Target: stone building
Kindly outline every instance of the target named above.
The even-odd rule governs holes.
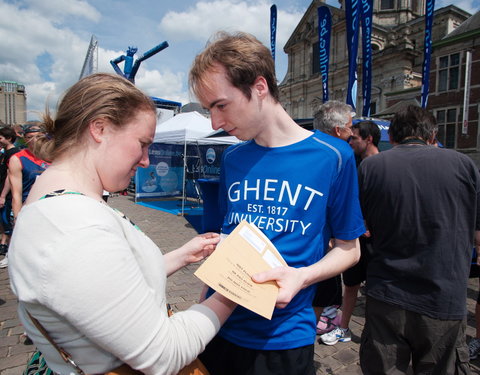
[[[445,146],[468,154],[480,166],[479,142],[480,82],[480,24],[480,12],[478,12],[442,39],[433,44],[432,59],[430,78],[430,93],[427,108],[433,112],[436,117],[439,130],[438,138]],[[468,111],[465,124],[463,117],[464,102],[468,103]],[[466,91],[466,74],[467,70],[470,74],[470,88]],[[470,66],[467,65],[467,53],[470,54]]]
[[[371,116],[377,116],[383,113],[388,117],[389,107],[399,100],[392,100],[392,95],[399,99],[415,99],[410,90],[418,92],[421,85],[421,74],[423,58],[423,44],[425,23],[424,14],[425,0],[379,0],[374,2],[372,33],[372,48],[373,52],[372,73]],[[287,111],[294,119],[311,118],[314,107],[322,102],[322,81],[318,59],[318,29],[317,8],[326,4],[318,0],[313,0],[306,12],[283,49],[288,55],[288,68],[287,73],[280,85],[280,100]],[[346,42],[345,12],[342,8],[342,0],[339,8],[329,6],[332,16],[332,26],[329,73],[329,99],[345,101],[348,82],[348,60]],[[453,5],[435,11],[432,32],[432,42],[439,41],[466,20],[470,14]],[[361,60],[361,40],[359,43],[357,113],[362,114],[361,87],[362,83]]]
[[[23,124],[26,120],[26,97],[25,86],[16,82],[6,81],[0,81],[0,121],[7,125]]]

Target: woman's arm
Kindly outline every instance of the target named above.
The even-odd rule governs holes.
[[[50,286],[45,288],[45,295],[51,296],[48,307],[55,311],[59,306],[63,306],[62,316],[93,342],[116,357],[147,374],[176,374],[184,366],[196,358],[218,331],[221,325],[229,316],[236,305],[216,293],[201,304],[167,318],[165,303],[165,290],[155,290],[146,276],[140,269],[129,247],[124,241],[108,231],[87,229],[75,231],[75,239],[70,247],[64,240],[58,248],[62,253],[48,265],[51,270],[63,267],[63,271],[45,281]],[[153,260],[152,271],[155,269]]]
[[[164,255],[167,276],[169,276],[181,268],[189,264],[200,261],[207,257],[215,250],[216,246],[220,240],[219,234],[215,233],[206,233],[197,236],[179,248]]]

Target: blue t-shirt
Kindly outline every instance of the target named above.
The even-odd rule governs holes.
[[[25,201],[37,177],[48,167],[49,163],[46,162],[38,158],[34,155],[27,149],[24,149],[15,154],[19,159],[21,163],[22,167],[22,202]]]
[[[317,131],[303,141],[283,147],[270,148],[259,146],[253,140],[232,146],[224,152],[220,181],[220,207],[225,216],[221,232],[229,234],[243,218],[259,227],[275,245],[289,266],[298,268],[312,265],[322,258],[330,237],[346,240],[355,239],[365,232],[358,197],[358,185],[355,160],[350,146],[343,141]],[[312,302],[315,290],[315,284],[298,293],[286,308],[274,310],[272,320],[268,320],[240,306],[239,305],[220,331],[221,336],[237,345],[254,349],[273,350],[296,348],[314,343],[316,331]]]

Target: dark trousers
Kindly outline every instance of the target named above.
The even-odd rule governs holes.
[[[469,359],[469,354],[465,336],[466,320],[444,320],[434,319],[421,314],[405,310],[399,307],[375,299],[367,296],[365,317],[366,321],[361,340],[360,355],[360,362],[363,374],[369,375],[380,374],[384,375],[397,374],[405,374],[411,360],[413,369],[415,374],[443,374],[447,375],[464,374],[470,374]]]
[[[4,232],[5,234],[10,235],[11,235],[13,229],[11,217],[12,207],[12,200],[10,199],[6,199],[4,205],[5,206],[0,209],[0,218],[3,226]]]
[[[280,350],[258,350],[241,347],[226,340],[217,335],[207,346],[205,350],[199,357],[202,362],[207,368],[211,375],[309,375],[315,375],[315,371],[313,363],[314,349],[314,345],[310,345],[294,349]]]

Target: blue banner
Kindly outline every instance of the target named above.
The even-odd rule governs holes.
[[[331,28],[331,14],[329,8],[326,6],[322,6],[318,8],[318,24],[319,46],[319,63],[322,80],[323,102],[327,102],[329,98],[328,87],[329,65],[330,50]]]
[[[275,4],[271,6],[270,11],[270,31],[271,51],[273,60],[275,61],[275,57],[276,39],[277,19],[277,8]]]
[[[422,69],[422,79],[421,100],[421,104],[422,108],[426,108],[428,100],[429,88],[430,63],[431,59],[432,43],[431,30],[432,30],[434,7],[434,0],[426,0],[425,17],[425,25],[424,48],[424,57]]]
[[[186,169],[184,169],[184,145],[180,144],[175,144],[153,143],[148,149],[150,165],[146,168],[138,168],[135,176],[136,192],[136,198],[157,198],[181,196],[183,190],[182,186],[185,173],[185,194],[187,197],[198,198],[198,194],[195,187],[195,180],[203,178],[219,178],[222,156],[225,150],[230,144],[193,145],[187,145],[187,152]]]
[[[184,169],[183,162],[183,145],[173,145],[154,143],[148,149],[150,164],[148,168],[138,168],[135,176],[136,190],[136,197],[141,198],[166,197],[182,195],[182,189]]]
[[[362,10],[361,14],[362,26],[362,101],[362,115],[366,117],[370,117],[371,88],[372,74],[372,57],[371,38],[372,28],[373,6],[373,0],[361,0],[361,4]]]
[[[360,8],[360,0],[345,0],[346,29],[347,33],[347,46],[349,61],[348,79],[347,104],[351,105],[354,110],[356,109],[357,89],[357,68],[358,40],[359,30]]]

